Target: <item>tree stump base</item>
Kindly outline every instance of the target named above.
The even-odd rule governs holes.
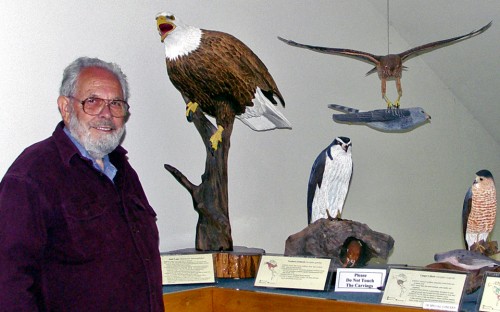
[[[211,252],[213,257],[215,276],[217,278],[239,279],[248,278],[254,278],[256,277],[260,261],[262,256],[266,252],[262,249],[256,248],[249,248],[240,246],[236,246],[232,251],[225,251]],[[193,248],[188,248],[168,252],[167,254],[192,254],[205,253],[207,252],[199,251]]]

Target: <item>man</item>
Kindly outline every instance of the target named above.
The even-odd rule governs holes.
[[[137,175],[127,160],[125,151],[119,144],[125,131],[125,123],[128,116],[128,84],[125,76],[115,64],[91,58],[79,58],[65,69],[57,103],[63,120],[56,128],[52,136],[27,148],[14,162],[0,183],[0,311],[163,311],[160,256],[158,246],[159,240],[155,213],[148,202]]]

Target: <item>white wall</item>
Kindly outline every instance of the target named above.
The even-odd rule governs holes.
[[[55,104],[63,68],[79,55],[95,56],[119,63],[128,76],[131,87],[131,115],[124,147],[128,149],[131,162],[138,172],[151,203],[158,213],[162,251],[193,247],[197,217],[189,195],[162,166],[167,163],[177,167],[196,183],[200,182],[205,156],[200,138],[194,127],[185,121],[183,101],[166,76],[163,48],[156,30],[155,13],[165,10],[173,12],[186,23],[231,33],[249,45],[264,62],[274,77],[287,102],[284,112],[294,129],[257,133],[236,122],[233,133],[229,161],[229,209],[235,245],[263,248],[268,252],[283,253],[286,238],[306,227],[306,190],[311,165],[318,153],[338,135],[349,136],[353,141],[354,175],[342,217],[367,223],[372,229],[392,235],[396,242],[390,262],[423,265],[431,262],[435,252],[461,247],[461,210],[463,197],[477,170],[487,168],[500,178],[499,147],[419,57],[411,61],[411,71],[404,73],[402,106],[423,106],[432,117],[432,123],[405,134],[386,134],[361,126],[340,125],[333,122],[327,103],[337,103],[368,110],[383,107],[377,76],[363,76],[371,68],[365,63],[289,47],[276,39],[277,34],[300,42],[347,47],[383,54],[387,48],[385,19],[366,1],[306,1],[274,0],[235,1],[231,0],[117,1],[3,1],[0,13],[0,100],[0,151],[0,175],[4,174],[10,164],[25,147],[50,135],[60,118]],[[393,30],[391,43],[398,51],[409,47]],[[395,98],[394,83],[388,85],[388,97]],[[498,229],[492,239],[499,240]]]

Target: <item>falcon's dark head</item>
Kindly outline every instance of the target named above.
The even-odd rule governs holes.
[[[339,145],[346,153],[350,147],[351,147],[352,143],[350,139],[351,138],[345,137],[340,136],[336,138],[335,138],[333,142],[333,145]]]
[[[477,188],[478,187],[483,187],[494,188],[495,184],[494,179],[492,173],[488,170],[484,169],[477,172],[476,173],[476,177],[473,183],[473,186]]]
[[[482,170],[481,170],[475,173],[479,177],[489,178],[493,179],[493,175],[492,174],[489,170],[484,169]]]

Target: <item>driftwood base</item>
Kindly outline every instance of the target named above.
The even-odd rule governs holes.
[[[326,218],[320,219],[309,225],[301,231],[288,237],[285,244],[285,255],[290,256],[309,256],[324,257],[332,259],[331,264],[331,268],[342,267],[363,267],[371,258],[375,258],[387,259],[394,245],[394,239],[389,235],[371,230],[366,224],[346,219],[331,219]]]
[[[264,249],[241,247],[243,246],[235,246],[232,251],[225,251],[213,252],[214,268],[216,278],[230,278],[235,279],[252,278],[256,277],[261,257],[265,253]],[[205,252],[199,251],[193,248],[187,248],[168,252],[168,254],[188,254],[207,253]]]

